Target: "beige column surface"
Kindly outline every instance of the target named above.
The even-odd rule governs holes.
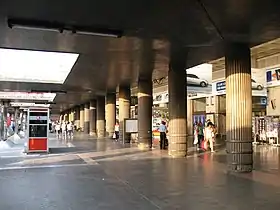
[[[96,105],[96,100],[91,100],[90,102],[89,117],[89,133],[90,135],[95,137],[97,136],[96,129],[96,109],[97,103]]]
[[[192,136],[194,132],[193,131],[193,122],[194,124],[193,119],[193,100],[189,99],[187,101],[187,132],[189,136]]]
[[[79,127],[81,128],[81,131],[84,131],[84,105],[81,105],[80,108],[80,123]]]
[[[130,118],[130,99],[131,95],[130,86],[128,85],[120,85],[119,88],[119,117],[120,133],[120,137],[119,135],[120,140],[123,140],[123,138],[125,142],[129,142],[130,140],[130,135],[126,134],[124,134],[124,119],[129,118]]]
[[[105,97],[103,96],[98,96],[97,101],[97,116],[96,125],[97,137],[100,138],[104,138],[105,136]]]
[[[152,107],[153,103],[152,90],[152,77],[145,79],[139,79],[138,84],[138,138],[139,146],[140,148],[144,148],[151,147],[152,145]]]
[[[169,143],[168,152],[170,156],[175,157],[185,157],[187,154],[187,105],[186,82],[186,64],[187,54],[185,49],[171,49],[171,55],[169,67],[168,78],[169,100],[169,118],[170,118],[168,131],[169,139]]]
[[[84,105],[84,131],[87,135],[88,134],[90,133],[89,128],[90,130],[89,125],[90,127],[89,122],[90,124],[89,120],[89,116],[90,118],[89,113],[90,115],[89,110],[89,103],[88,103]]]
[[[116,94],[114,93],[107,93],[106,98],[105,118],[106,120],[106,135],[110,138],[112,138],[114,133],[115,129],[114,129],[116,121]]]
[[[246,44],[229,44],[226,49],[226,130],[227,150],[228,170],[238,172],[248,172],[252,171],[253,164],[252,145],[252,97],[251,74],[250,49]]]

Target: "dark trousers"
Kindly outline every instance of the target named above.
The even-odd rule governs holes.
[[[115,131],[116,140],[120,139],[119,138],[119,131]]]
[[[166,133],[164,132],[160,132],[160,149],[165,149],[166,145]]]
[[[201,144],[204,138],[204,136],[202,135],[198,135],[198,148],[201,148]]]

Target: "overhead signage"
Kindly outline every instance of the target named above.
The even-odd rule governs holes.
[[[212,65],[210,64],[203,64],[190,68],[186,70],[187,94],[189,99],[196,98],[205,97],[212,94]]]
[[[251,71],[252,96],[267,96],[267,91],[265,77],[265,73],[263,69],[253,69]],[[212,89],[213,96],[214,95],[222,95],[226,94],[226,81],[224,77],[224,76],[223,77],[214,79],[217,81],[213,82]],[[224,74],[220,74],[223,75],[225,75]]]
[[[56,95],[55,93],[40,93],[18,92],[0,92],[0,99],[20,100],[40,100],[49,101],[53,101]]]
[[[26,107],[46,107],[44,108],[50,107],[50,104],[42,104],[30,103],[26,103],[22,102],[24,103],[15,102],[11,102],[10,105],[13,107],[23,107],[21,108]]]
[[[266,70],[266,77],[267,87],[271,87],[278,86],[280,85],[280,68],[274,68],[276,69],[272,69]]]
[[[212,65],[210,64],[202,64],[197,66],[190,68],[186,70],[186,84],[187,84],[186,88],[187,98],[190,99],[206,97],[211,95],[212,93]],[[153,95],[153,103],[155,104],[168,103],[169,98],[168,91],[162,91],[162,88],[159,92],[155,92]]]

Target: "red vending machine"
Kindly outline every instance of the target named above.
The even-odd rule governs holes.
[[[29,108],[28,111],[28,127],[27,131],[28,135],[27,149],[27,153],[35,153],[44,152],[48,153],[49,151],[48,145],[49,125],[49,109],[47,108]]]

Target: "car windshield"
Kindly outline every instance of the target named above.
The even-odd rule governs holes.
[[[256,83],[256,81],[252,79],[250,80],[254,83]]]
[[[198,76],[191,74],[187,74],[187,77],[193,78],[197,78],[198,80]]]

